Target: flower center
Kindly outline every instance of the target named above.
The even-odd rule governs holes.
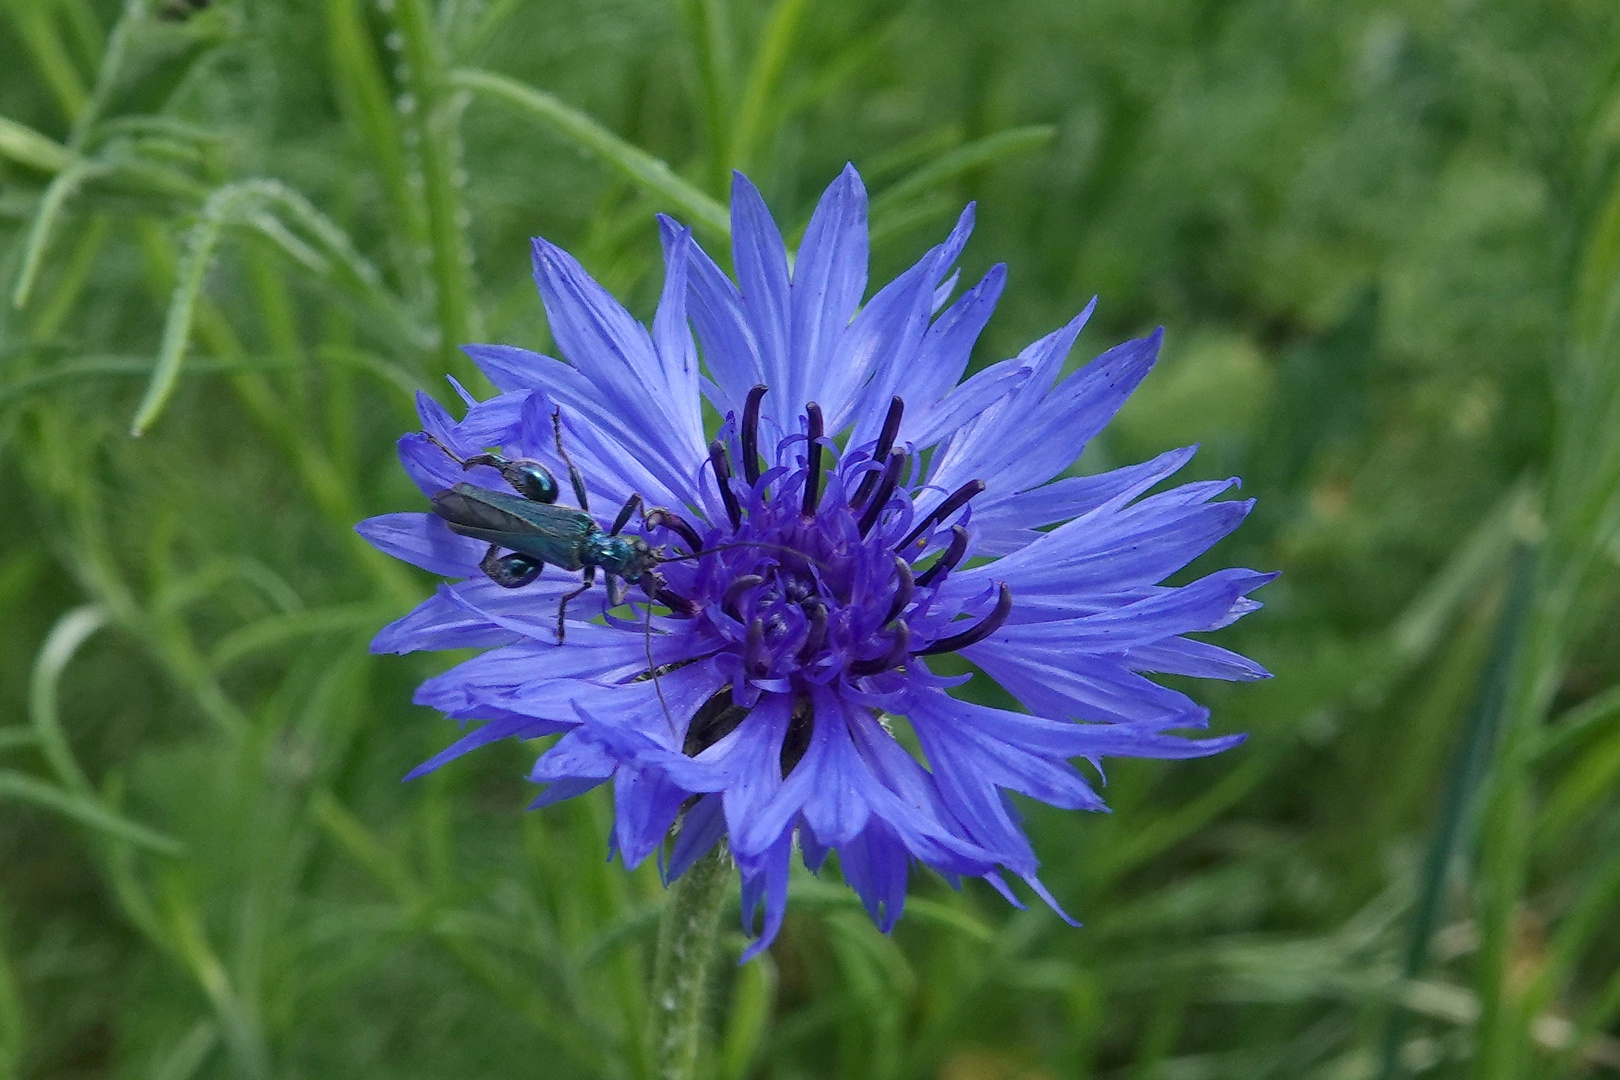
[[[758,691],[797,692],[843,680],[877,692],[916,656],[954,651],[992,634],[1009,616],[1012,598],[1007,590],[966,603],[944,601],[940,588],[969,552],[969,504],[985,487],[975,480],[948,494],[917,485],[907,476],[911,454],[896,445],[905,404],[895,397],[876,440],[842,454],[825,434],[821,409],[813,402],[805,407],[805,431],[782,438],[763,469],[759,443],[762,385],[750,392],[740,425],[710,445],[709,460],[718,482],[726,520],[703,531],[664,509],[648,514],[648,525],[664,542],[684,544],[689,554],[668,557],[659,570],[667,585],[658,598],[677,616],[700,620],[717,641],[716,653],[733,666],[733,695],[742,706]],[[962,511],[960,522],[944,525]]]

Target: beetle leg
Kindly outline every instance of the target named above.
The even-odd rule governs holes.
[[[641,495],[632,493],[623,505],[610,530],[608,535],[618,535],[626,525],[633,514],[642,504]]]
[[[568,468],[573,489],[581,510],[588,510],[588,500],[583,476],[573,462],[564,447],[562,437],[562,425],[560,407],[553,412],[554,439],[558,453]]]
[[[588,591],[595,584],[596,570],[596,565],[587,565],[584,570],[583,580],[580,586],[565,593],[559,598],[557,621],[557,638],[558,644],[562,644],[565,637],[565,627],[566,607],[570,601]]]
[[[464,470],[480,465],[487,465],[504,472],[511,464],[509,460],[499,454],[489,453],[481,453],[459,460]]]
[[[533,582],[540,574],[544,565],[541,561],[520,553],[498,556],[499,546],[491,544],[480,563],[480,568],[493,582],[504,588],[520,588]]]
[[[606,578],[606,585],[610,607],[617,607],[625,602],[626,591],[624,579],[609,573]]]

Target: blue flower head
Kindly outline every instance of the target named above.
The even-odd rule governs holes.
[[[914,860],[955,881],[976,875],[1016,902],[1002,875],[1009,870],[1053,906],[1007,791],[1078,810],[1105,806],[1073,758],[1209,756],[1242,737],[1188,739],[1170,732],[1205,727],[1209,712],[1144,672],[1249,681],[1268,674],[1248,659],[1185,634],[1218,629],[1260,605],[1246,597],[1272,575],[1231,568],[1174,588],[1159,584],[1241,523],[1252,503],[1215,499],[1237,481],[1188,484],[1143,497],[1191,458],[1191,447],[1100,475],[1060,477],[1154,365],[1161,333],[1115,346],[1066,378],[1061,368],[1092,307],[1022,352],[963,380],[971,349],[1003,290],[1003,265],[953,300],[953,266],[973,224],[971,205],[942,244],[867,300],[867,198],[853,167],[824,193],[793,261],[757,189],[739,174],[732,192],[734,282],[674,220],[661,220],[667,274],[650,333],[560,248],[534,240],[533,269],[562,361],[506,345],[466,347],[501,394],[472,400],[459,423],[423,394],[420,431],[400,440],[401,460],[437,512],[385,514],[358,527],[381,550],[456,581],[378,635],[376,652],[475,647],[486,651],[422,685],[415,700],[478,726],[414,771],[417,776],[495,739],[560,735],[531,770],[543,806],[613,781],[616,851],[633,866],[657,851],[671,880],[722,841],[738,865],[753,954],[781,927],[794,840],[812,871],[836,851],[842,875],[885,931],[900,917]],[[958,652],[1016,697],[1027,713],[973,704],[950,693],[967,679],[934,673],[929,658]],[[571,499],[554,479],[576,465],[583,484]],[[724,419],[712,442],[704,427],[705,401]],[[895,734],[905,724],[920,755]]]

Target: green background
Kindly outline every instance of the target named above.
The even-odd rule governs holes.
[[[875,283],[921,255],[968,198],[980,200],[966,274],[1008,261],[1011,283],[974,362],[1003,358],[1101,295],[1075,358],[1165,324],[1162,364],[1078,467],[1094,470],[1200,441],[1190,476],[1242,475],[1259,508],[1205,563],[1283,570],[1262,611],[1218,636],[1276,672],[1268,684],[1192,688],[1247,745],[1209,761],[1110,765],[1110,816],[1025,807],[1047,882],[1086,928],[918,873],[908,914],[891,938],[878,934],[831,872],[796,880],[785,931],[759,963],[720,966],[713,1077],[987,1080],[1620,1075],[1620,614],[1614,601],[1620,542],[1620,17],[1601,0],[1015,0],[776,0],[216,0],[0,0],[0,848],[0,1078],[643,1077],[648,950],[662,894],[655,873],[603,862],[611,807],[602,793],[526,815],[528,747],[503,744],[405,787],[398,777],[453,736],[452,726],[408,697],[448,656],[370,657],[369,635],[430,591],[432,579],[369,551],[351,530],[361,516],[421,506],[392,453],[418,385],[447,401],[445,370],[487,390],[452,346],[476,339],[551,347],[528,267],[527,237],[557,240],[645,317],[661,280],[653,212],[672,211],[723,254],[728,170],[747,168],[794,237],[822,187],[853,159],[873,194]]]

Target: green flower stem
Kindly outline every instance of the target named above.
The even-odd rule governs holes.
[[[413,126],[419,152],[441,352],[445,362],[457,373],[469,377],[473,372],[458,347],[475,338],[475,315],[469,253],[465,240],[458,163],[457,104],[445,79],[446,66],[428,0],[395,0],[395,24],[402,39],[408,107],[406,120]]]
[[[650,1023],[651,1051],[656,1080],[694,1080],[704,1029],[704,1013],[709,977],[716,950],[720,917],[734,877],[726,844],[720,843],[707,855],[701,858],[671,887],[659,932]]]

